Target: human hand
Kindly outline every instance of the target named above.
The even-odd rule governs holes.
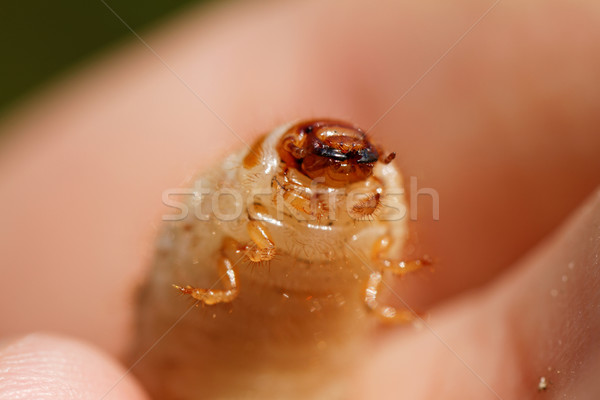
[[[499,5],[452,47],[492,4],[395,4],[364,7],[357,3],[311,2],[236,6],[206,14],[189,13],[157,35],[143,35],[153,52],[136,42],[44,94],[6,120],[1,128],[7,136],[0,160],[0,192],[4,206],[0,231],[3,272],[2,310],[5,320],[4,335],[48,329],[88,340],[115,356],[126,351],[134,308],[133,293],[150,259],[154,225],[162,212],[161,193],[240,143],[232,131],[246,141],[282,122],[315,116],[340,117],[369,129],[398,99],[402,99],[371,131],[386,148],[398,152],[397,163],[406,177],[418,176],[418,187],[433,187],[440,195],[440,220],[434,221],[426,204],[420,203],[419,218],[413,225],[420,248],[442,260],[434,272],[403,281],[398,291],[406,302],[417,309],[436,304],[422,329],[392,331],[361,365],[358,393],[377,393],[382,397],[432,398],[475,397],[532,397],[542,375],[549,380],[548,394],[555,397],[598,392],[592,377],[598,349],[592,338],[598,337],[597,200],[592,199],[571,226],[502,276],[504,272],[594,190],[600,174],[597,127],[598,9],[595,4],[528,3]],[[6,377],[0,398],[28,392],[35,398],[68,386],[70,395],[94,398],[124,373],[96,351],[64,339],[29,336],[1,349],[0,365],[16,361],[25,367]],[[143,397],[130,374],[109,393],[116,398]],[[43,383],[32,378],[42,372],[60,371],[60,366],[74,366],[62,381],[51,376]],[[18,392],[7,390],[14,381],[25,382]],[[43,358],[49,352],[64,355],[55,359]],[[458,301],[448,300],[457,293],[465,293]]]

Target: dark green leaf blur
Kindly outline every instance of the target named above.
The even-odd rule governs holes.
[[[36,0],[23,0],[21,1],[3,1],[0,7],[0,114],[54,78],[74,67],[91,55],[120,40],[132,37],[130,32],[110,11],[100,0],[62,0],[58,1]],[[134,30],[142,32],[146,29],[191,3],[203,2],[203,0],[105,0]]]

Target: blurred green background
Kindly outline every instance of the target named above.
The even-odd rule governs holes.
[[[5,1],[0,5],[0,114],[47,82],[79,63],[90,55],[121,39],[133,37],[131,33],[111,12],[100,0],[63,0],[58,2],[42,0]],[[154,23],[172,14],[190,3],[206,2],[206,0],[156,0],[152,1],[132,0],[105,0],[107,4],[137,32],[142,31]]]

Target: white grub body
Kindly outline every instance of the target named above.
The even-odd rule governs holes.
[[[228,157],[219,165],[195,177],[196,191],[211,192],[199,198],[189,195],[182,199],[189,206],[189,215],[183,220],[165,222],[157,243],[156,255],[147,280],[140,293],[135,359],[151,348],[134,371],[156,399],[328,399],[345,398],[346,378],[350,369],[361,361],[357,357],[366,335],[377,321],[365,305],[365,288],[373,267],[371,263],[373,248],[381,237],[391,238],[391,244],[385,251],[385,256],[397,256],[406,237],[405,205],[400,175],[392,164],[376,163],[372,173],[383,186],[382,204],[377,213],[364,220],[354,220],[340,211],[334,217],[302,218],[282,200],[281,176],[283,165],[275,147],[290,125],[285,125],[272,131],[250,149],[246,148]],[[264,262],[252,262],[242,254],[227,254],[236,270],[239,293],[232,302],[192,307],[194,300],[177,292],[172,285],[190,285],[203,288],[224,288],[216,265],[228,237],[242,244],[252,243],[246,225],[258,216],[267,228],[276,247],[275,258]],[[243,166],[247,157],[254,158],[251,166]],[[166,335],[153,347],[154,343],[167,331]]]

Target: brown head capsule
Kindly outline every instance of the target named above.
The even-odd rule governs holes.
[[[373,164],[380,158],[380,151],[368,139],[365,133],[359,128],[346,122],[331,120],[314,120],[301,123],[291,127],[281,140],[278,147],[278,151],[281,158],[288,167],[295,168],[300,171],[311,179],[322,178],[325,185],[336,188],[343,187],[355,182],[364,180],[373,174]]]

